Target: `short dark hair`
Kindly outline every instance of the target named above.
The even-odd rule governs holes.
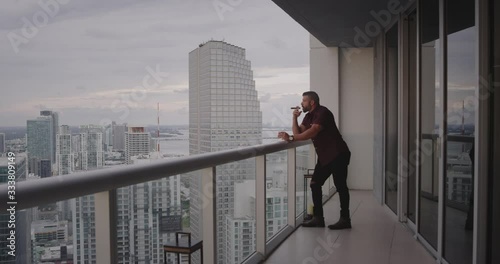
[[[317,93],[313,91],[308,91],[303,93],[303,96],[308,96],[311,100],[316,101],[314,102],[318,105],[320,105],[320,101],[319,97]]]

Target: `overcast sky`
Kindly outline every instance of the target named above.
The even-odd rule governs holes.
[[[302,91],[309,90],[309,33],[270,0],[59,0],[60,4],[43,9],[36,0],[5,0],[0,10],[0,85],[2,102],[0,106],[0,126],[25,126],[27,119],[36,117],[41,109],[48,109],[60,112],[60,124],[76,125],[105,123],[110,120],[140,125],[156,124],[156,102],[161,104],[161,124],[166,125],[188,124],[188,53],[201,43],[211,39],[222,40],[246,49],[247,59],[251,61],[263,113],[263,122],[278,125],[289,125],[291,114],[289,107],[300,103]],[[157,89],[139,89],[145,76],[149,75],[147,68],[161,71]],[[22,30],[27,21],[35,25],[36,29]],[[53,3],[57,0],[40,0]],[[215,8],[214,3],[219,3],[219,9]]]

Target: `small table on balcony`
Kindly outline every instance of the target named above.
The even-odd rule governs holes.
[[[191,234],[186,232],[176,232],[176,239],[175,243],[168,243],[163,246],[164,250],[164,263],[167,263],[167,253],[173,253],[177,254],[177,263],[180,264],[180,254],[188,254],[188,263],[191,263],[191,254],[200,249],[201,264],[203,264],[203,245],[202,240],[196,241],[191,241]],[[185,239],[180,239],[183,241],[180,241],[179,236],[188,236],[187,242]]]

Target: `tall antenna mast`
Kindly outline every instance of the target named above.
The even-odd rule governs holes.
[[[462,115],[462,135],[465,135],[465,102],[463,99]]]
[[[158,101],[157,106],[157,151],[160,152],[160,106]]]
[[[463,137],[465,134],[465,102],[463,99],[462,112],[462,129],[461,133]],[[465,144],[462,144],[462,153],[466,152],[465,151]]]

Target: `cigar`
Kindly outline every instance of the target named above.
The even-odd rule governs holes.
[[[292,110],[300,110],[300,107],[298,106],[294,107],[291,107]]]

